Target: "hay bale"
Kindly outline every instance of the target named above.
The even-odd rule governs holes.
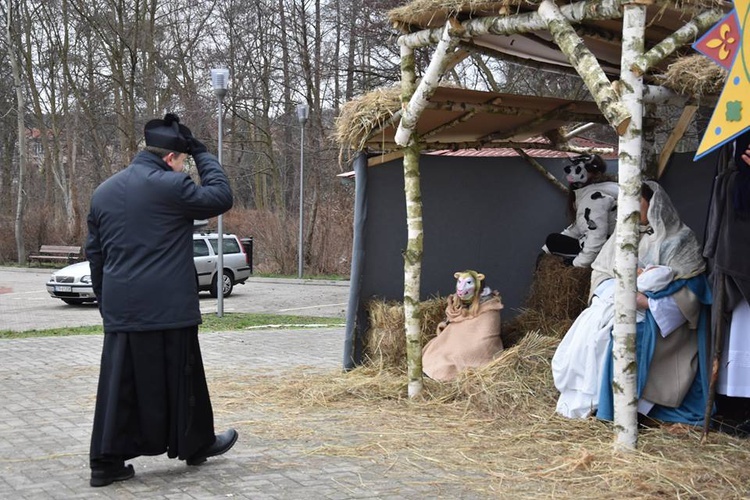
[[[565,334],[577,316],[587,307],[591,270],[587,268],[581,268],[565,265],[559,256],[544,254],[539,261],[525,306],[515,318],[506,324],[502,332],[504,345],[512,346],[529,331],[538,331],[545,335],[560,338]]]
[[[565,265],[560,257],[548,254],[544,254],[538,263],[525,307],[531,309],[544,311],[547,316],[552,319],[574,319],[587,307],[591,273],[590,268],[582,268]]]
[[[394,301],[373,300],[369,302],[368,307],[370,322],[370,329],[365,333],[364,353],[368,362],[385,369],[396,369],[400,371],[406,371],[406,347],[404,309],[402,303]],[[421,324],[420,342],[423,346],[436,335],[437,325],[444,320],[447,303],[447,298],[436,297],[419,303],[418,308]]]
[[[501,335],[505,348],[514,346],[530,332],[538,332],[543,335],[559,339],[563,337],[580,313],[587,307],[590,283],[591,269],[566,266],[559,256],[544,254],[539,261],[525,305],[513,319],[503,323]]]
[[[559,257],[545,254],[539,261],[526,304],[515,318],[501,323],[501,337],[505,348],[513,347],[530,332],[535,332],[558,339],[563,337],[579,314],[587,305],[591,269],[566,266]],[[369,303],[370,329],[366,332],[364,353],[367,361],[385,369],[395,368],[401,370],[406,370],[406,344],[404,336],[404,319],[403,304],[393,301],[374,300]],[[445,318],[446,298],[437,298],[422,302],[418,305],[422,330],[420,338],[423,346],[436,335],[437,325]]]
[[[543,335],[557,339],[561,339],[569,329],[576,318],[562,318],[550,316],[543,310],[538,310],[525,308],[521,308],[518,315],[502,325],[501,336],[505,348],[514,346],[530,332],[536,331]]]

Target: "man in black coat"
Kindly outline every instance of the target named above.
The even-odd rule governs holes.
[[[86,255],[91,267],[91,278],[104,324],[104,341],[90,452],[91,486],[103,486],[133,477],[135,471],[125,461],[141,455],[167,454],[195,466],[229,450],[236,443],[237,433],[232,429],[215,436],[212,409],[205,377],[198,338],[198,329],[201,319],[192,245],[193,220],[216,217],[232,208],[233,198],[227,177],[218,161],[172,113],[163,118],[149,121],[144,130],[146,148],[136,155],[128,167],[105,181],[94,192],[89,213]],[[183,171],[187,155],[193,155],[201,181],[199,186]]]

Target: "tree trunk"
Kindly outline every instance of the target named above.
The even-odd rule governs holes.
[[[625,8],[623,21],[622,72],[622,99],[631,117],[630,123],[619,141],[619,187],[614,274],[617,278],[615,292],[615,318],[613,330],[613,380],[614,420],[616,436],[616,450],[634,450],[637,444],[637,409],[636,324],[636,280],[638,243],[639,237],[638,227],[640,207],[642,137],[643,95],[643,83],[641,78],[630,70],[632,63],[644,50],[646,6],[630,3]]]
[[[26,264],[26,254],[23,229],[25,196],[25,187],[24,182],[27,163],[26,129],[24,120],[26,104],[17,49],[19,40],[13,31],[12,26],[19,26],[14,16],[14,1],[10,0],[6,7],[6,30],[7,56],[11,67],[16,97],[17,126],[18,140],[18,183],[14,229],[16,242],[17,260],[18,264]]]
[[[407,226],[408,238],[407,247],[404,253],[404,304],[408,384],[408,396],[412,398],[418,396],[423,389],[422,370],[421,319],[419,315],[420,288],[423,250],[423,229],[419,163],[420,147],[413,139],[411,143],[404,151],[404,168],[405,192],[407,211]]]

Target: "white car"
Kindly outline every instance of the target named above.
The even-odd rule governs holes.
[[[68,304],[75,305],[96,301],[91,282],[89,261],[85,261],[70,265],[53,273],[46,284],[47,291],[54,298],[58,298]],[[218,234],[198,232],[193,234],[193,245],[194,261],[199,291],[209,291],[212,297],[217,297]],[[243,284],[252,274],[252,262],[251,247],[246,251],[239,239],[235,235],[225,234],[223,240],[223,297],[230,297],[235,284]]]
[[[68,304],[81,304],[87,302],[96,302],[96,297],[92,288],[89,262],[87,261],[73,264],[53,273],[45,286],[52,297],[59,298]]]

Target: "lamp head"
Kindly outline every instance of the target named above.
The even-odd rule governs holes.
[[[305,124],[309,117],[309,107],[305,104],[299,104],[297,107],[297,114],[298,120],[301,125]]]
[[[225,68],[216,68],[211,70],[211,79],[214,93],[220,100],[226,95],[227,91],[229,72],[229,70]]]

